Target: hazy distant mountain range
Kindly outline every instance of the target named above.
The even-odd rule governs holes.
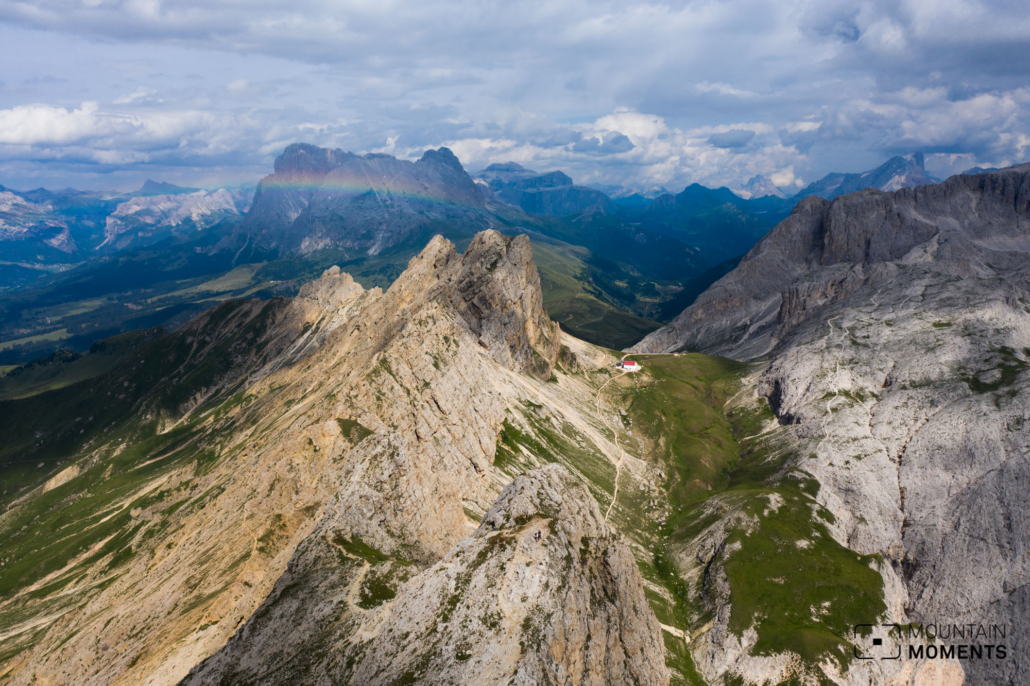
[[[210,191],[181,187],[148,179],[138,191],[129,194],[68,189],[52,191],[43,188],[23,192],[0,187],[0,242],[3,264],[0,268],[0,289],[30,282],[41,276],[93,258],[120,250],[150,244],[172,234],[203,229],[233,216],[238,217],[249,208],[252,188]]]
[[[575,185],[569,176],[560,171],[539,174],[513,162],[489,165],[477,176],[489,186],[495,198],[532,214],[560,217],[570,215],[593,207],[608,213],[615,213],[615,205],[605,193],[589,187]]]
[[[866,172],[855,174],[832,173],[802,189],[796,196],[799,200],[812,194],[826,199],[832,199],[845,194],[869,188],[876,188],[886,192],[936,183],[941,181],[925,173],[923,153],[918,152],[894,157],[875,169]]]
[[[614,198],[596,188],[579,185],[562,171],[536,172],[513,162],[494,164],[471,176],[449,149],[430,150],[414,162],[379,154],[362,155],[299,144],[288,146],[256,189],[201,190],[148,179],[137,192],[116,194],[69,189],[21,191],[0,188],[0,289],[7,290],[0,311],[0,362],[24,360],[62,346],[80,352],[104,336],[151,325],[176,326],[216,297],[290,295],[329,264],[343,264],[366,286],[388,286],[402,271],[407,261],[433,234],[442,234],[460,246],[484,229],[530,234],[539,257],[548,314],[577,336],[612,347],[626,346],[675,316],[716,280],[735,267],[738,260],[808,193],[833,197],[854,189],[916,186],[929,182],[920,153],[893,158],[877,169],[860,174],[831,174],[789,198],[766,177],[756,176],[738,191],[692,184],[676,195],[659,188]]]
[[[937,182],[925,172],[921,152],[896,157],[865,173],[831,173],[789,198],[764,175],[753,176],[740,190],[710,189],[694,184],[676,196],[661,189],[614,198],[599,189],[580,185],[560,170],[539,173],[512,162],[493,164],[471,178],[450,150],[430,151],[415,163],[380,154],[360,155],[299,144],[288,147],[276,162],[274,173],[262,181],[256,195],[249,188],[209,191],[148,179],[137,192],[123,194],[70,189],[21,191],[0,187],[0,234],[5,264],[0,271],[0,288],[26,283],[41,275],[109,252],[145,245],[172,234],[208,227],[248,211],[254,196],[254,211],[248,213],[239,232],[259,245],[279,250],[307,252],[333,246],[375,253],[406,241],[414,234],[447,226],[465,234],[510,222],[496,219],[497,205],[506,205],[533,216],[563,218],[591,209],[676,238],[696,248],[710,265],[746,251],[761,234],[787,215],[795,201],[809,195],[832,198],[869,187],[887,191]],[[990,168],[974,168],[963,173],[982,173]]]

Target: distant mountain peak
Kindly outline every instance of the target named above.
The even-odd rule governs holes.
[[[768,196],[772,196],[780,198],[786,198],[785,194],[776,186],[772,182],[769,178],[763,175],[756,175],[751,178],[741,189],[734,192],[741,197],[747,199],[755,199]]]
[[[480,179],[489,186],[493,193],[494,198],[532,214],[560,217],[578,213],[589,208],[608,214],[614,213],[615,206],[606,194],[593,188],[576,185],[571,177],[559,170],[541,173],[529,170],[514,162],[491,164],[479,174]]]
[[[485,168],[484,171],[489,172],[525,172],[532,173],[532,171],[525,168],[516,162],[510,161],[502,163],[494,163]]]
[[[308,144],[292,144],[275,161],[273,174],[262,180],[240,230],[265,247],[305,252],[331,247],[365,251],[372,255],[407,241],[426,229],[429,222],[440,221],[473,233],[489,225],[484,194],[468,175],[452,151],[444,147],[426,151],[419,160],[414,162],[379,153],[361,156],[338,149],[321,148]]]
[[[998,171],[1002,168],[994,167],[983,167],[977,166],[965,170],[960,173],[960,175],[974,175]]]
[[[197,189],[178,186],[167,182],[157,182],[148,178],[145,181],[137,194],[150,196],[159,195],[173,195],[197,192]]]
[[[903,159],[916,165],[920,168],[924,168],[924,157],[923,153],[918,151],[902,155]]]
[[[432,149],[425,151],[419,162],[429,163],[432,162],[442,164],[464,172],[464,169],[459,160],[450,149],[444,147],[434,150]]]
[[[831,173],[801,190],[796,197],[801,198],[811,195],[816,195],[825,199],[832,199],[845,194],[869,188],[874,188],[887,192],[937,183],[940,181],[925,172],[923,153],[917,151],[892,157],[877,168],[861,173]]]

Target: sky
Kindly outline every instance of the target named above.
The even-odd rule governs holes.
[[[395,0],[0,0],[0,186],[134,189],[147,177],[200,187],[251,185],[265,175],[284,146],[296,142],[417,159],[426,148],[449,146],[471,173],[493,162],[514,161],[537,171],[563,169],[579,183],[628,191],[679,190],[690,183],[738,188],[754,175],[763,174],[790,193],[830,172],[869,170],[893,155],[922,150],[929,173],[944,177],[974,166],[1005,166],[1030,160],[1030,15],[1023,0],[855,0],[651,2],[476,0],[399,2]]]

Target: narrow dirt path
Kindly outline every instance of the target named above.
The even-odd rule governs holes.
[[[357,600],[357,596],[367,573],[371,566],[367,561],[363,561],[363,565],[349,588],[347,596],[348,601],[354,610],[360,614],[366,614],[367,610],[359,606]]]
[[[368,611],[358,605],[357,598],[362,584],[371,566],[368,560],[356,557],[347,551],[340,545],[331,539],[327,532],[325,539],[328,544],[339,551],[345,556],[361,563],[361,567],[349,587],[347,594],[347,601],[357,614],[366,614]]]
[[[628,374],[624,371],[621,374],[611,377],[599,388],[596,397],[596,406],[598,418],[602,421],[603,424],[612,430],[614,443],[619,451],[619,456],[615,464],[616,471],[614,488],[612,500],[605,515],[605,521],[608,521],[612,510],[618,497],[619,485],[619,478],[621,474],[622,463],[625,457],[625,452],[619,443],[617,431],[613,424],[606,419],[601,408],[601,396],[606,386],[614,380]]]

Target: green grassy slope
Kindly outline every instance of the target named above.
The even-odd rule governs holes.
[[[650,440],[650,457],[665,468],[664,490],[669,505],[654,566],[659,573],[673,558],[679,578],[671,579],[675,607],[665,609],[696,633],[712,620],[717,594],[708,574],[698,574],[692,584],[682,580],[692,561],[684,555],[698,537],[720,522],[727,523],[721,550],[733,550],[710,559],[710,567],[720,567],[730,586],[730,630],[739,636],[750,627],[758,632],[755,654],[798,653],[812,677],[824,679],[818,665],[827,658],[845,667],[853,656],[848,640],[852,626],[884,614],[882,578],[876,568],[882,561],[847,550],[831,537],[826,526],[834,517],[815,502],[819,482],[805,473],[790,446],[779,443],[774,431],[762,435],[773,416],[764,400],[725,412],[726,403],[739,388],[746,367],[726,359],[692,355],[639,357],[650,377],[626,394],[629,415],[638,431]]]
[[[100,375],[112,369],[130,353],[165,331],[159,327],[153,329],[135,330],[96,342],[84,356],[62,349],[21,366],[11,367],[6,375],[0,377],[0,400],[24,398],[40,393],[65,387]]]
[[[50,621],[34,625],[26,620],[54,616],[88,601],[125,571],[127,562],[151,539],[168,535],[176,514],[204,508],[215,492],[202,486],[203,479],[224,451],[220,441],[252,399],[235,390],[236,373],[260,364],[265,348],[258,341],[281,310],[282,299],[263,302],[232,301],[222,304],[186,329],[144,340],[110,370],[84,381],[17,400],[0,400],[0,524],[0,635],[9,634],[0,646],[0,663],[31,647],[52,626]],[[167,420],[182,417],[184,404],[210,389],[214,393],[191,414],[173,425]],[[109,345],[127,344],[117,339]]]
[[[846,667],[852,654],[848,641],[852,624],[867,622],[885,612],[878,557],[858,555],[836,543],[826,529],[833,516],[815,502],[819,484],[799,467],[800,459],[769,425],[773,416],[764,400],[727,404],[741,388],[748,367],[730,360],[697,354],[634,357],[643,363],[645,372],[616,378],[603,391],[602,404],[614,413],[621,409],[623,426],[617,426],[620,445],[647,465],[643,476],[623,471],[611,522],[631,541],[646,583],[646,594],[661,623],[696,637],[708,629],[719,604],[730,603],[729,630],[739,636],[752,627],[759,634],[755,654],[795,652],[812,678],[826,680],[819,665],[826,659]],[[585,480],[604,512],[612,501],[614,468],[589,440],[567,424],[558,428],[530,406],[501,432],[496,464],[513,476],[543,462],[560,461]],[[689,643],[665,631],[666,656],[676,684],[702,684],[690,651],[700,640]],[[707,536],[719,540],[721,553],[698,559],[697,541]],[[609,369],[589,373],[573,372],[598,389],[611,377]],[[723,575],[729,588],[728,598],[720,595],[712,575]]]
[[[618,349],[628,347],[659,327],[658,323],[629,313],[600,299],[598,291],[586,280],[587,270],[586,260],[591,255],[585,248],[535,239],[533,243],[534,259],[540,274],[545,306],[549,316],[572,335],[604,347]]]

